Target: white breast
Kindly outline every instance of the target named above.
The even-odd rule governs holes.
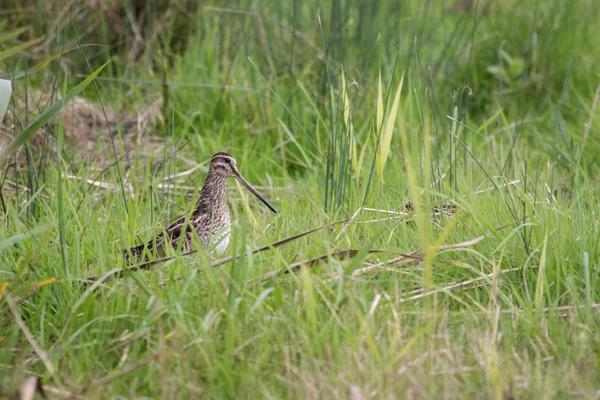
[[[227,248],[228,248],[231,236],[231,230],[229,225],[225,227],[224,226],[223,230],[215,235],[215,238],[213,242],[213,250],[208,254],[212,255],[216,251],[217,255],[221,255],[226,252]]]

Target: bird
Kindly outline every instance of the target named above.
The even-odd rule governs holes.
[[[457,205],[450,204],[443,204],[438,207],[433,207],[431,210],[433,217],[439,217],[443,214],[448,218],[452,217],[458,209]],[[405,209],[407,213],[414,213],[415,209],[413,204],[410,200],[405,203]],[[424,208],[423,204],[421,208]]]
[[[251,185],[245,179],[239,171],[237,161],[231,154],[224,152],[218,152],[213,155],[205,181],[200,191],[200,195],[191,213],[182,216],[169,225],[151,241],[135,246],[123,251],[126,261],[130,266],[134,259],[138,259],[147,250],[151,251],[156,250],[158,257],[165,257],[165,246],[168,242],[176,249],[183,239],[182,249],[186,252],[191,252],[193,248],[192,236],[196,233],[203,247],[214,246],[210,254],[222,255],[228,248],[231,235],[230,215],[226,199],[226,184],[227,178],[232,177],[236,179],[269,208],[272,212],[277,213],[276,209]],[[150,261],[146,255],[143,261]]]

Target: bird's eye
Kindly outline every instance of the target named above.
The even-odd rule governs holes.
[[[227,163],[230,163],[231,159],[230,158],[226,158],[223,160]]]

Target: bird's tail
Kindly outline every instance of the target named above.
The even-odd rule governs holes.
[[[137,262],[146,262],[150,260],[146,254],[142,259],[141,257],[144,253],[144,249],[152,250],[152,242],[149,243],[143,243],[139,245],[126,249],[121,250],[121,253],[124,258],[127,265],[130,266]]]

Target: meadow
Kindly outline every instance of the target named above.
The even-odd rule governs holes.
[[[89,0],[50,2],[6,0],[0,14],[0,79],[12,81],[12,93],[0,132],[0,398],[304,398],[308,399],[451,398],[600,398],[600,224],[600,48],[600,7],[593,0],[425,0],[243,0],[227,2],[164,0]],[[201,247],[191,255],[172,248],[161,262],[127,267],[120,251],[147,240],[194,205],[214,152],[231,152],[244,176],[278,209],[275,215],[233,179],[226,190],[234,226],[228,252],[217,258]]]

